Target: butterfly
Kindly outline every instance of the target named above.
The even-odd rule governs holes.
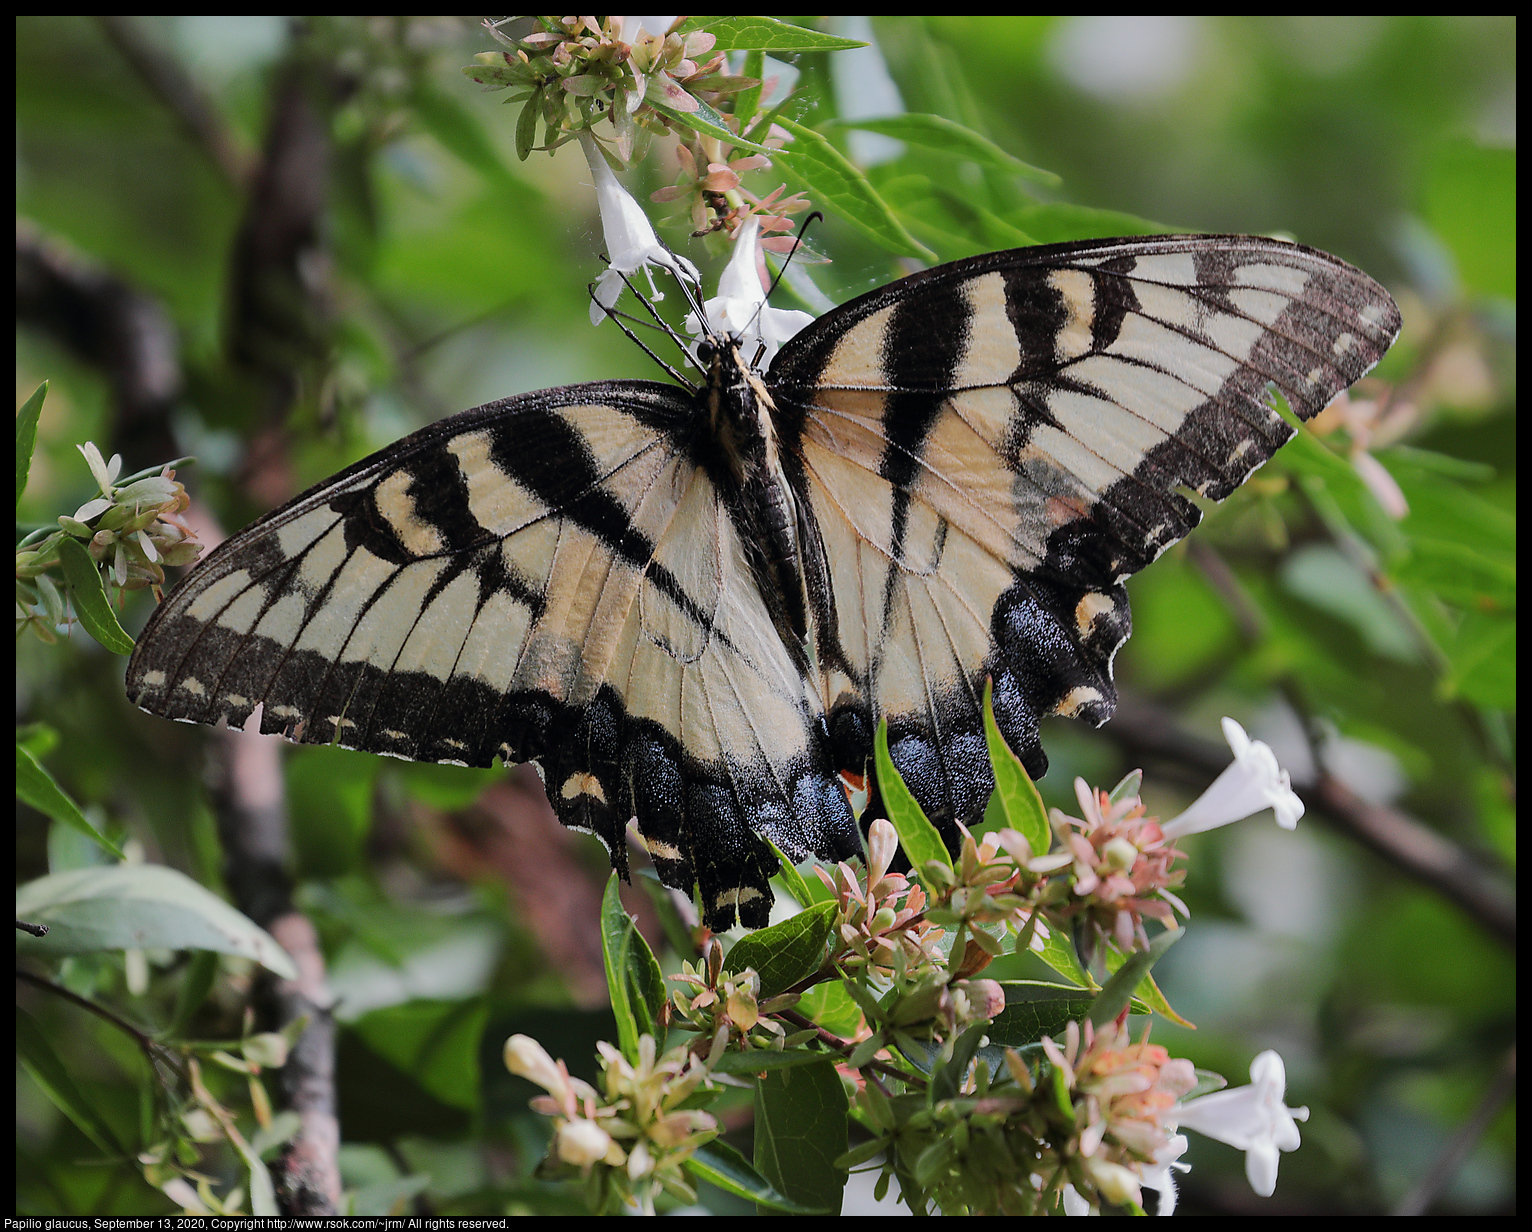
[[[778,857],[844,859],[862,848],[840,772],[866,773],[878,722],[886,720],[893,764],[950,846],[982,813],[992,786],[981,714],[986,680],[999,730],[1035,778],[1047,769],[1037,725],[1051,714],[1104,723],[1114,711],[1112,659],[1131,629],[1124,581],[1197,526],[1202,513],[1187,493],[1222,501],[1294,434],[1268,390],[1306,421],[1376,364],[1399,332],[1399,310],[1382,286],[1336,257],[1289,242],[1242,236],[1161,236],[1047,245],[977,256],[911,275],[827,312],[785,343],[762,372],[736,335],[706,336],[695,356],[706,377],[694,388],[648,381],[606,381],[555,388],[491,403],[432,424],[312,488],[217,547],[155,611],[128,666],[127,693],[140,708],[173,719],[242,727],[259,705],[261,732],[409,759],[474,766],[535,761],[561,821],[599,836],[625,877],[630,820],[665,885],[697,891],[710,929],[766,924]]]

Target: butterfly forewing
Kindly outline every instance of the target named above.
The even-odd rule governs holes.
[[[865,764],[873,724],[887,717],[895,763],[932,817],[955,839],[952,821],[976,821],[990,789],[980,710],[984,678],[993,676],[1000,729],[1036,775],[1047,766],[1037,734],[1039,718],[1058,713],[1104,722],[1116,703],[1109,664],[1131,627],[1123,581],[1189,532],[1202,516],[1184,491],[1222,500],[1293,434],[1268,395],[1274,385],[1301,419],[1309,419],[1377,362],[1399,330],[1398,308],[1377,283],[1332,257],[1297,245],[1246,237],[1192,236],[1061,245],[990,254],[914,275],[823,316],[782,350],[768,378],[827,561],[816,614],[827,711],[839,762]]]
[[[431,426],[276,511],[221,546],[156,612],[129,667],[128,693],[140,706],[173,719],[242,726],[259,704],[261,731],[412,759],[472,765],[537,760],[544,769],[550,799],[566,824],[597,833],[625,872],[623,832],[632,816],[665,882],[684,888],[699,884],[711,925],[765,924],[776,861],[761,833],[795,856],[843,857],[859,840],[815,723],[818,701],[772,626],[744,562],[744,549],[712,480],[678,447],[694,409],[681,392],[658,384],[612,383],[550,391],[477,409]]]

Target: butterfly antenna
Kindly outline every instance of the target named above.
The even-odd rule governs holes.
[[[766,299],[769,300],[785,274],[788,266],[800,247],[804,242],[808,226],[812,223],[824,221],[822,212],[814,211],[804,218],[792,249],[785,255],[781,269],[776,274],[766,292]]]
[[[803,220],[793,246],[785,256],[781,267],[774,276],[767,289],[765,296],[753,315],[751,321],[751,327],[756,325],[762,312],[785,274],[789,264],[803,242],[809,224],[816,221],[823,221],[823,214],[815,210]],[[757,367],[766,348],[763,343],[752,362],[752,367]]]
[[[614,321],[629,339],[679,384],[695,392],[699,387],[662,358],[642,340],[626,322],[625,317],[634,320],[634,324],[647,324],[618,311],[614,308],[602,305],[605,315]],[[623,280],[655,318],[659,326],[678,346],[682,345],[674,330],[657,313],[647,299],[623,273]],[[587,289],[592,299],[596,300],[595,283],[590,283]]]

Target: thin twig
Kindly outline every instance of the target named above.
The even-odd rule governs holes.
[[[108,39],[119,51],[153,94],[181,124],[234,188],[242,191],[250,178],[251,160],[234,133],[224,122],[218,109],[176,60],[162,51],[147,39],[133,18],[118,14],[100,14],[96,19]]]
[[[1477,1144],[1514,1092],[1516,1084],[1516,1050],[1513,1046],[1475,1111],[1447,1144],[1417,1185],[1398,1205],[1392,1213],[1397,1216],[1415,1216],[1424,1215],[1458,1172],[1473,1147]]]
[[[167,1064],[184,1082],[188,1077],[183,1058],[173,1050],[160,1043],[150,1034],[103,1006],[37,974],[17,968],[16,978],[57,996],[101,1018],[132,1038],[149,1063],[151,1072],[157,1074],[157,1063]]]

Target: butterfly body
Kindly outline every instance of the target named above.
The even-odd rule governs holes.
[[[1103,723],[1112,711],[1111,659],[1130,629],[1124,580],[1189,531],[1202,515],[1183,490],[1220,501],[1293,434],[1267,398],[1270,384],[1307,420],[1375,363],[1398,331],[1398,311],[1380,286],[1335,258],[1277,240],[1195,236],[1099,241],[991,254],[916,274],[827,313],[785,344],[763,374],[732,338],[707,338],[697,352],[707,377],[696,391],[650,382],[597,382],[506,399],[433,424],[270,513],[213,552],[157,610],[128,669],[128,694],[143,708],[175,719],[243,725],[260,704],[260,730],[419,760],[480,764],[536,760],[562,821],[600,835],[623,873],[631,818],[666,884],[699,888],[710,927],[765,923],[776,861],[762,834],[792,857],[846,858],[861,847],[838,771],[867,772],[876,723],[887,719],[894,764],[949,843],[982,813],[991,785],[979,702],[989,678],[1000,730],[1035,777],[1046,768],[1037,723],[1055,713]]]

